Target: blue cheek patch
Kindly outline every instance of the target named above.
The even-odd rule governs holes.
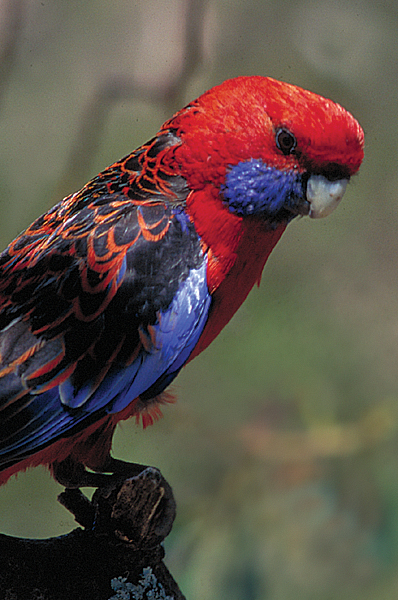
[[[303,193],[302,180],[300,174],[294,171],[282,171],[274,167],[269,167],[257,158],[232,166],[226,177],[225,185],[222,189],[225,201],[231,212],[241,216],[257,215],[261,214],[272,219],[277,219],[281,212],[291,208],[293,212],[287,220],[294,218],[294,208],[305,201]]]

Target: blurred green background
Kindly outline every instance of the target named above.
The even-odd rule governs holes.
[[[362,123],[366,138],[366,157],[359,176],[353,180],[338,211],[324,221],[297,220],[291,224],[269,260],[261,283],[216,342],[182,372],[173,387],[179,402],[164,409],[164,419],[144,432],[131,423],[124,423],[117,432],[113,451],[117,457],[159,467],[174,489],[178,504],[178,518],[166,544],[167,564],[189,600],[395,600],[398,596],[398,247],[397,167],[398,1],[271,0],[111,0],[1,0],[0,5],[0,239],[2,248],[22,229],[64,195],[75,190],[104,167],[149,139],[173,112],[211,86],[236,75],[267,75],[308,88],[343,104]],[[0,532],[25,537],[48,537],[69,531],[76,525],[55,499],[61,488],[40,467],[11,481],[0,490]]]

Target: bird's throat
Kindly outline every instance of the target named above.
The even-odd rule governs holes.
[[[215,338],[229,321],[246,298],[255,283],[260,283],[262,272],[269,255],[277,243],[286,227],[284,222],[274,229],[267,229],[263,223],[257,219],[244,219],[241,224],[239,239],[233,250],[227,255],[217,256],[216,252],[222,246],[218,244],[214,250],[211,246],[208,251],[209,258],[208,279],[208,285],[212,293],[212,303],[208,321],[190,360],[204,350]]]

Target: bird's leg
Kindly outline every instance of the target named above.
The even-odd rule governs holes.
[[[89,471],[83,464],[68,458],[60,462],[56,462],[52,463],[51,468],[52,473],[57,482],[66,488],[75,488],[88,487],[101,488],[106,487],[118,480],[135,477],[148,467],[147,466],[128,462],[113,458],[109,455],[104,463],[99,467]]]
[[[130,477],[134,477],[138,475],[147,468],[147,465],[143,465],[120,460],[121,459],[116,459],[109,455],[105,463],[101,468],[101,473],[110,473],[116,476]]]
[[[107,485],[111,476],[104,473],[96,473],[86,470],[84,465],[69,458],[68,458],[60,462],[55,462],[51,464],[51,469],[54,479],[67,489],[74,489],[84,487],[102,487]]]

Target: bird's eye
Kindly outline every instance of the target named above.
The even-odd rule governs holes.
[[[276,143],[278,148],[282,151],[284,155],[288,155],[293,152],[297,144],[295,136],[288,130],[283,128],[279,128],[276,133]]]

